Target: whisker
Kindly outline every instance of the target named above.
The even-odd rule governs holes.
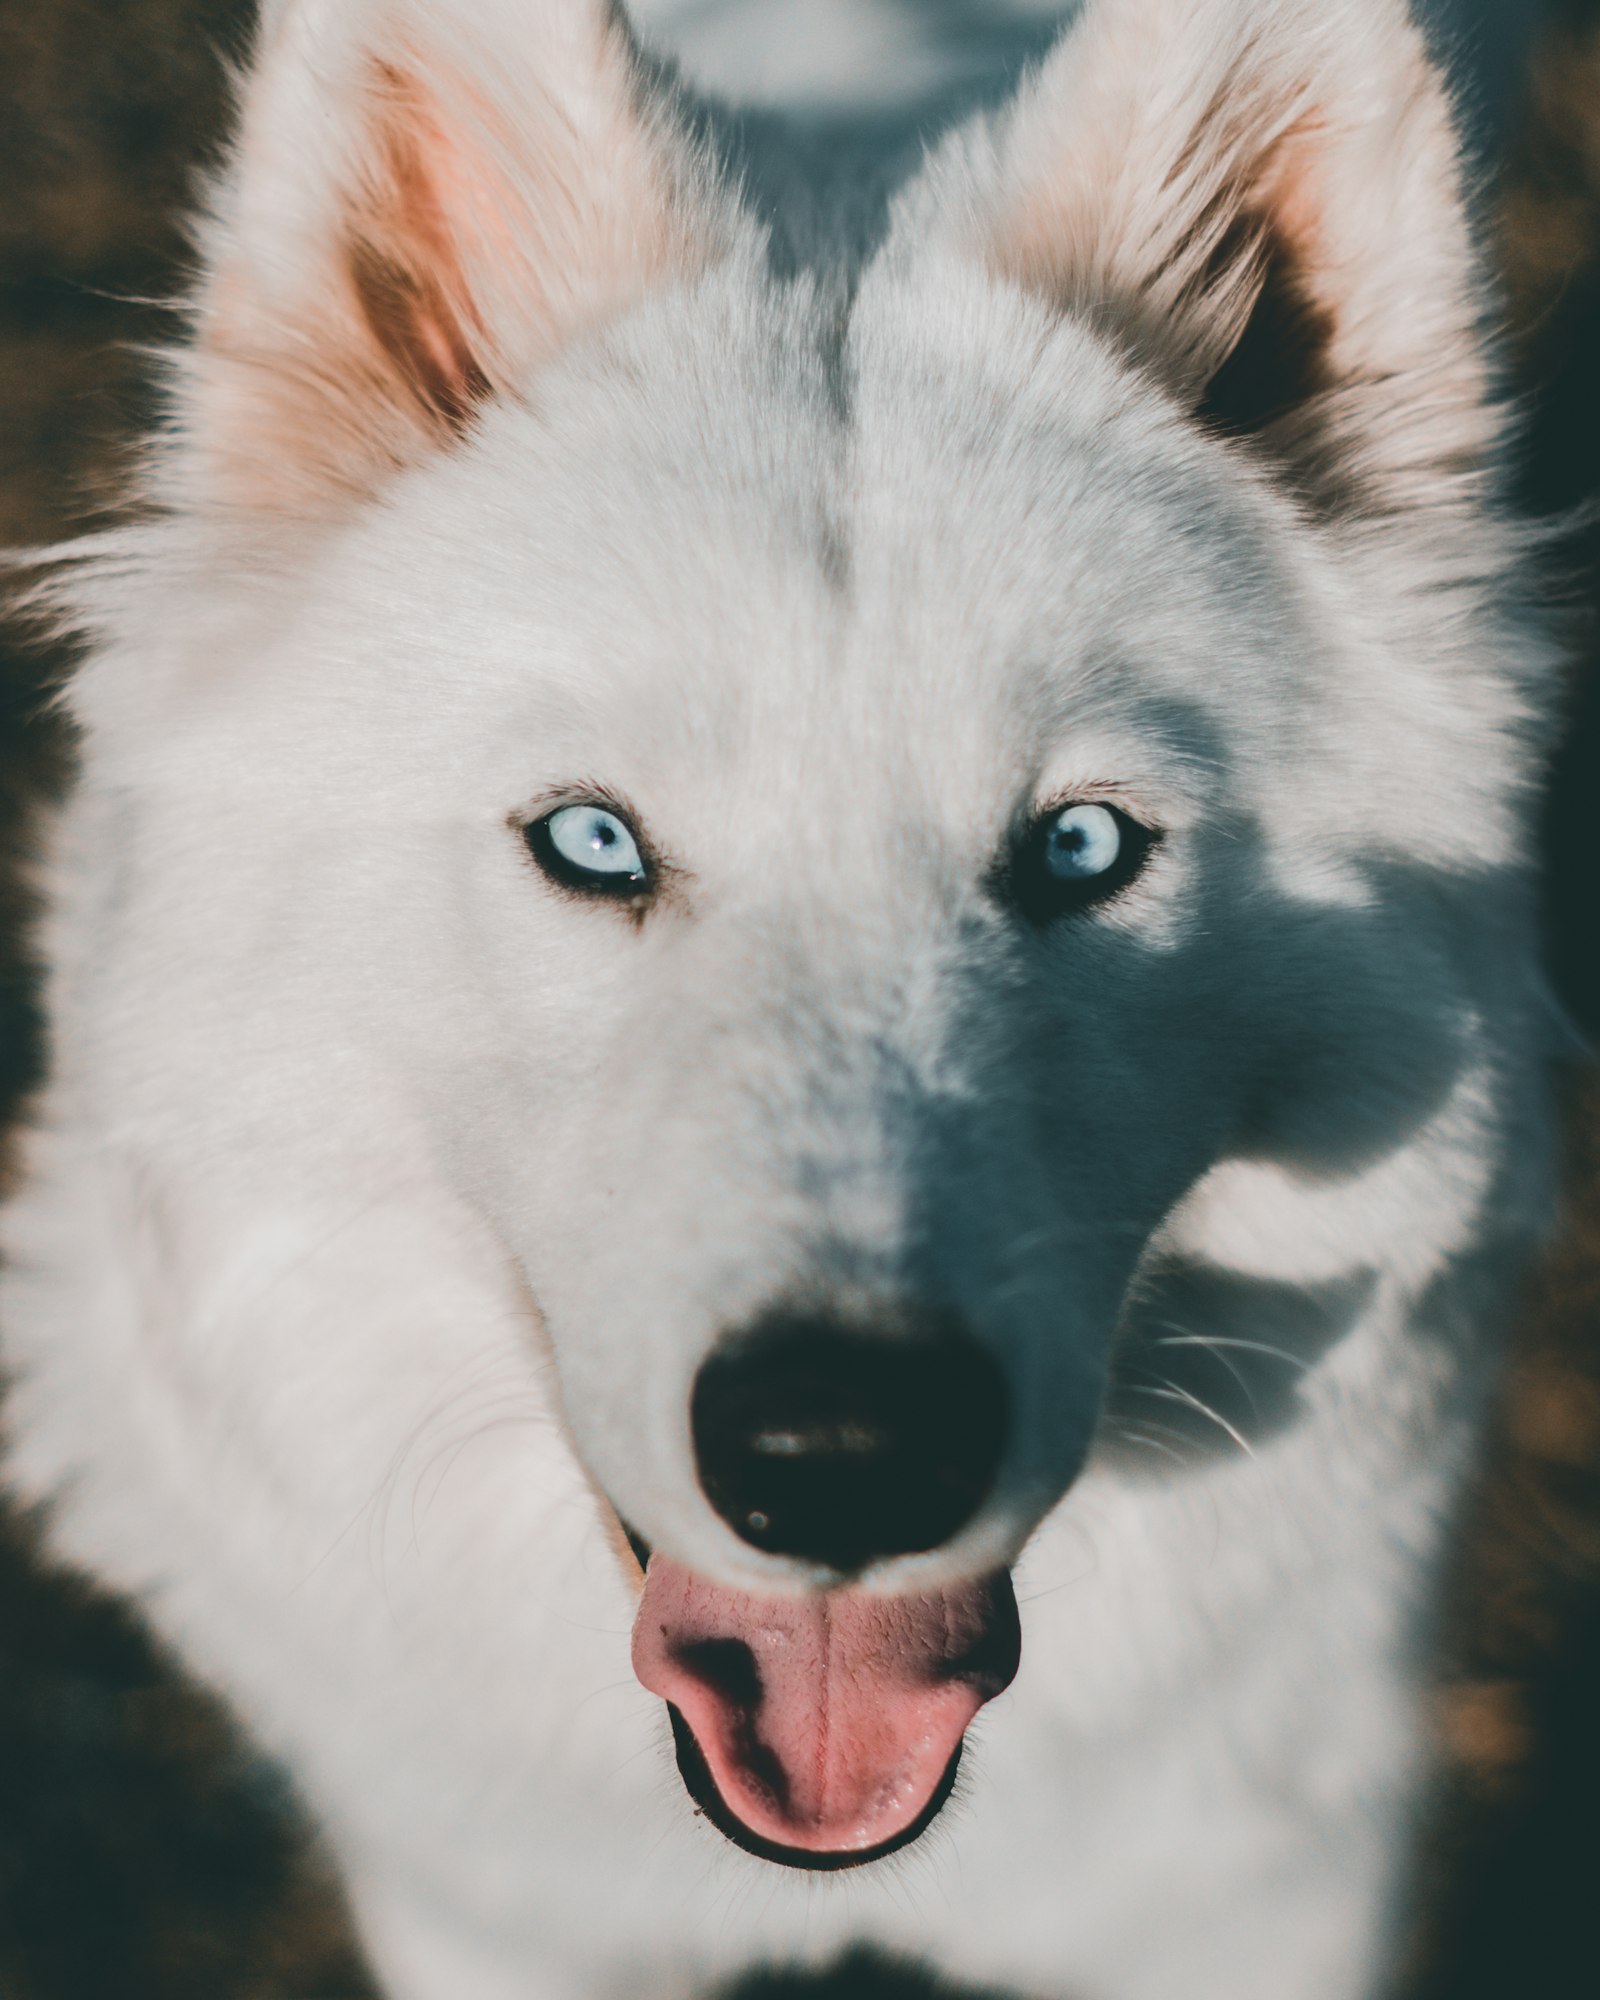
[[[1182,1435],[1159,1426],[1137,1426],[1119,1419],[1116,1425],[1117,1440],[1159,1452],[1187,1469],[1194,1461],[1172,1444],[1162,1442],[1159,1432],[1182,1443],[1189,1442]],[[1048,1595],[1049,1590],[1037,1594]],[[1058,1585],[1050,1589],[1063,1587]]]
[[[1212,1354],[1216,1360],[1232,1377],[1245,1395],[1252,1411],[1258,1413],[1259,1407],[1254,1390],[1240,1368],[1215,1346],[1209,1337],[1189,1334],[1180,1334],[1175,1337],[1165,1337],[1154,1343],[1158,1347],[1181,1346],[1197,1346]]]
[[[1255,1459],[1255,1451],[1241,1433],[1215,1410],[1191,1393],[1163,1378],[1160,1386],[1133,1384],[1126,1385],[1131,1393],[1145,1395],[1189,1407],[1215,1424],[1229,1437],[1248,1458]]]
[[[1266,1343],[1234,1337],[1195,1334],[1177,1326],[1174,1333],[1155,1342],[1157,1346],[1199,1345],[1214,1349],[1223,1348],[1253,1352],[1278,1360],[1304,1373],[1311,1373],[1313,1365],[1302,1357]],[[1176,1326],[1172,1321],[1159,1324]]]

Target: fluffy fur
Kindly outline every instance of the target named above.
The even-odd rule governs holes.
[[[1544,996],[1533,959],[1528,822],[1552,662],[1522,603],[1523,541],[1497,500],[1500,429],[1448,105],[1398,0],[1093,0],[1009,102],[958,123],[921,163],[885,138],[847,199],[793,216],[803,178],[774,136],[685,97],[601,0],[286,0],[271,13],[203,240],[205,278],[148,483],[153,519],[92,549],[62,587],[93,648],[71,691],[84,769],[56,843],[46,954],[52,1066],[4,1224],[10,1482],[46,1510],[60,1555],[124,1591],[290,1764],[338,1852],[375,1966],[395,2000],[690,1994],[752,1962],[815,1962],[860,1939],[1040,2000],[1357,2000],[1381,1985],[1426,1757],[1417,1707],[1429,1625],[1509,1294],[1548,1204]],[[739,1854],[689,1810],[658,1704],[627,1673],[636,1579],[616,1522],[720,1583],[781,1593],[819,1580],[736,1539],[699,1492],[685,1417],[694,1372],[723,1336],[797,1291],[870,1315],[932,1302],[975,1328],[1012,1385],[1013,1437],[992,1498],[944,1548],[879,1565],[870,1588],[927,1590],[1015,1563],[1023,1600],[1023,1672],[983,1719],[948,1814],[904,1858],[820,1882]],[[1005,905],[995,863],[1028,815],[1060,799],[1109,799],[1162,833],[1150,866],[1119,900],[1042,932]],[[573,793],[627,801],[670,870],[642,921],[556,893],[527,862],[521,823]]]

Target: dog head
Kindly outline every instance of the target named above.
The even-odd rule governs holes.
[[[641,1675],[673,1702],[727,1821],[759,1849],[859,1859],[913,1833],[937,1803],[966,1720],[1016,1665],[1006,1568],[1102,1436],[1117,1343],[1174,1270],[1298,1286],[1394,1272],[1424,1285],[1483,1196],[1499,1049],[1530,1009],[1524,861],[1529,645],[1501,608],[1516,549],[1492,506],[1497,433],[1448,109],[1400,4],[1097,0],[1004,114],[960,129],[895,192],[872,250],[781,278],[715,152],[601,0],[306,0],[274,14],[206,240],[207,276],[161,474],[169,552],[200,608],[153,685],[91,667],[79,706],[239,894],[217,897],[216,963],[274,961],[317,1025],[513,1257],[549,1342],[570,1437],[598,1487],[654,1557],[637,1648]]]

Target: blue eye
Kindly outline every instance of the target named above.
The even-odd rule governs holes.
[[[1030,921],[1040,925],[1072,914],[1116,894],[1137,876],[1159,836],[1115,807],[1096,802],[1070,803],[1042,816],[1020,840],[1000,875],[1012,901]]]
[[[1117,814],[1101,804],[1068,806],[1047,823],[1044,833],[1042,859],[1049,872],[1063,882],[1087,881],[1107,873],[1116,863],[1123,845]]]
[[[573,804],[556,810],[525,828],[525,838],[532,855],[546,873],[564,886],[603,896],[635,897],[649,890],[652,880],[634,832],[617,812],[597,804]]]
[[[563,808],[549,816],[546,823],[552,848],[575,869],[609,878],[643,874],[643,865],[634,836],[618,815],[601,808],[581,805]]]

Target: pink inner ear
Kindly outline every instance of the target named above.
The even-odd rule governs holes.
[[[1216,130],[1196,133],[1170,170],[1165,192],[1179,223],[1168,232],[1155,229],[1137,207],[1110,205],[1075,151],[1026,190],[990,249],[991,260],[1016,281],[1068,308],[1085,309],[1207,421],[1237,436],[1264,432],[1332,387],[1339,322],[1328,288],[1322,210],[1329,134],[1313,113],[1258,138],[1218,116]]]
[[[1244,319],[1201,391],[1201,414],[1226,431],[1242,435],[1263,432],[1335,385],[1334,352],[1340,328],[1323,280],[1327,253],[1322,240],[1317,156],[1318,128],[1307,118],[1277,139],[1267,160],[1252,169],[1249,197],[1219,243],[1207,281],[1220,287],[1228,285],[1230,263],[1251,272],[1255,296]]]
[[[315,34],[272,40],[246,103],[234,185],[220,225],[183,407],[190,478],[248,512],[309,520],[368,499],[402,468],[468,432],[488,399],[509,392],[571,340],[674,272],[697,269],[718,246],[730,209],[687,199],[686,152],[669,118],[638,101],[630,44],[605,0],[565,0],[561,6],[528,6],[529,37],[495,56],[464,41],[441,50],[418,41],[347,47],[348,9],[303,10],[325,20]]]
[[[489,337],[472,303],[457,231],[469,215],[475,224],[494,207],[430,112],[423,89],[413,77],[386,64],[376,66],[375,174],[352,209],[346,252],[349,275],[365,324],[401,386],[432,424],[449,433],[460,434],[490,390]]]

